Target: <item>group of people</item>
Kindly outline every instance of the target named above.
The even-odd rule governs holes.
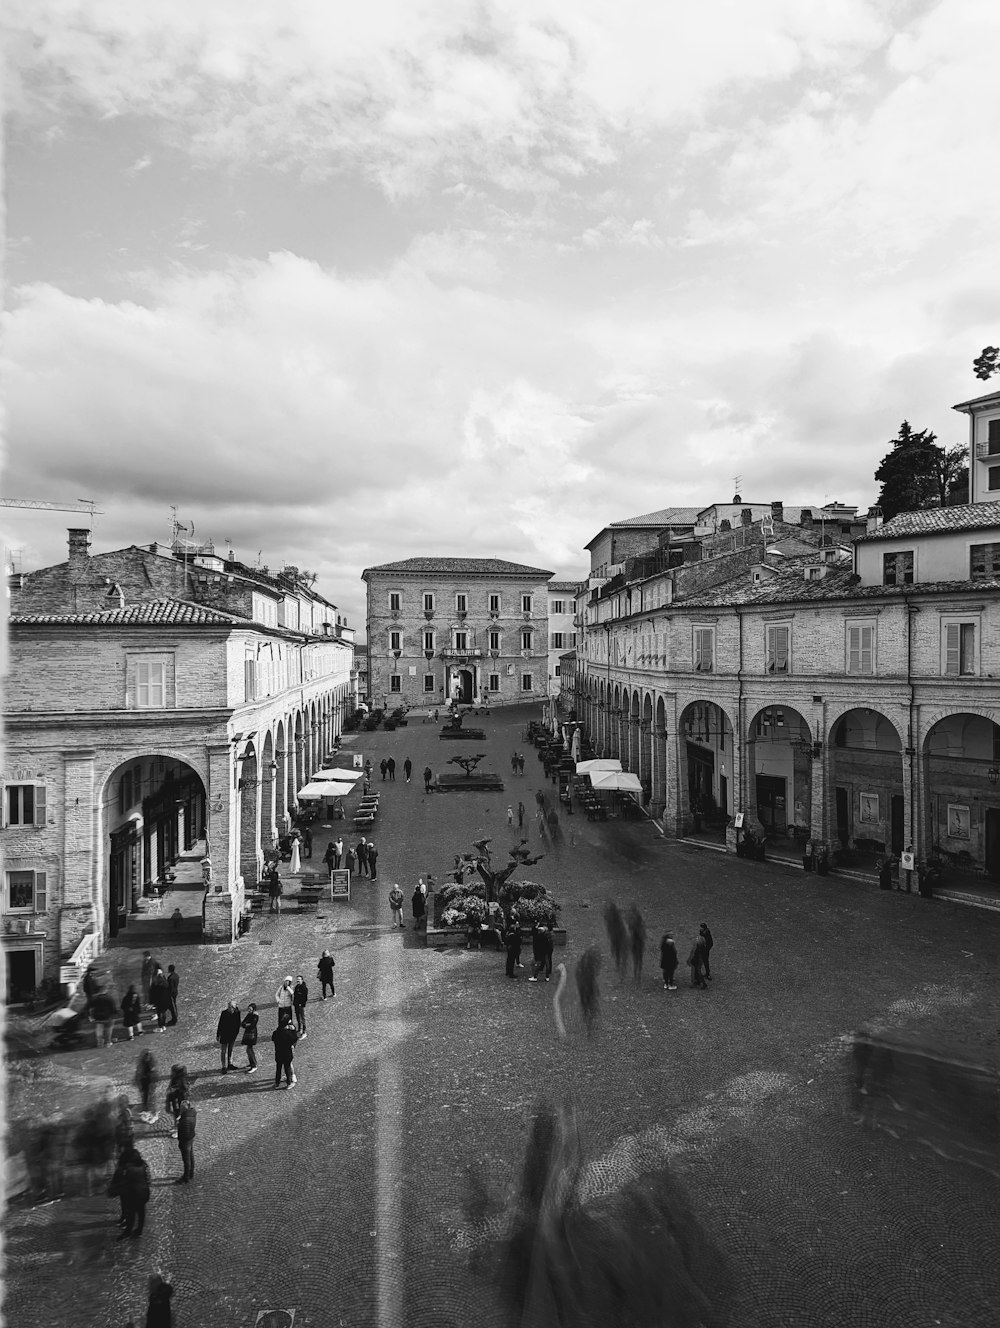
[[[525,764],[525,759],[524,754],[514,750],[511,755],[510,761],[512,774],[523,776]]]
[[[710,953],[714,943],[713,935],[707,923],[702,922],[699,927],[699,931],[693,942],[686,962],[691,971],[691,986],[705,990],[712,979],[710,959]],[[660,957],[660,965],[663,976],[663,989],[668,990],[678,990],[674,980],[679,960],[676,944],[671,932],[667,931],[661,940]]]
[[[345,846],[342,837],[338,836],[336,840],[329,841],[323,856],[323,860],[329,872],[345,868],[351,873],[352,879],[356,874],[374,881],[377,877],[377,866],[379,851],[375,843],[362,836],[355,847]]]

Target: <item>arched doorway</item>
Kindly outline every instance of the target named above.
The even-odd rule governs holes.
[[[682,834],[705,834],[714,839],[724,839],[726,826],[733,810],[732,765],[734,757],[733,728],[728,716],[715,702],[699,699],[685,706],[679,719],[678,748],[681,806],[679,827]]]
[[[812,743],[808,724],[798,711],[786,706],[772,705],[758,711],[749,724],[747,736],[750,785],[750,801],[767,835],[772,841],[783,838],[804,843],[811,838],[812,760]]]
[[[643,698],[639,727],[640,731],[640,753],[638,774],[643,786],[642,802],[647,808],[652,800],[653,780],[653,767],[652,700],[650,694],[646,693]]]
[[[888,850],[898,857],[905,847],[906,825],[901,739],[895,725],[878,710],[860,707],[848,711],[832,725],[830,740],[830,784],[833,802],[831,821],[840,850],[847,855],[844,861],[870,866]]]
[[[1000,880],[1000,725],[990,717],[958,711],[939,720],[928,731],[923,746],[924,831],[923,853],[939,857],[946,882],[949,876],[985,873],[995,880]]]
[[[466,667],[453,667],[449,674],[449,696],[455,704],[469,705],[473,704],[475,699],[475,682],[472,670]]]
[[[260,841],[261,816],[260,811],[260,764],[254,744],[251,740],[247,745],[238,763],[239,835],[239,869],[247,890],[253,890],[259,881],[263,860]]]
[[[137,911],[139,898],[184,856],[199,860],[205,853],[207,799],[203,780],[189,764],[172,756],[145,753],[122,762],[107,778],[102,798],[102,821],[107,837],[108,866],[104,893],[109,935],[113,938],[127,923],[128,915]]]

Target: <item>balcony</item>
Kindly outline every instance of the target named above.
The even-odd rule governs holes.
[[[975,454],[977,460],[995,460],[1000,461],[1000,443],[995,440],[983,440],[976,443]]]
[[[440,650],[440,656],[443,660],[460,661],[467,661],[471,659],[481,659],[484,654],[483,648],[475,647],[462,648],[446,647]]]

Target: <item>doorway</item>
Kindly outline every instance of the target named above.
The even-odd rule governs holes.
[[[457,685],[456,692],[456,698],[459,703],[465,705],[472,705],[474,701],[474,694],[473,673],[467,669],[461,669],[457,675],[456,680]]]
[[[18,1004],[28,999],[38,985],[36,962],[36,950],[32,949],[7,949],[5,955],[7,974],[7,983],[6,1000],[8,1004]]]
[[[847,849],[850,837],[849,808],[849,796],[847,788],[839,786],[835,789],[836,803],[836,834],[842,849]]]
[[[892,795],[890,805],[890,819],[891,849],[893,855],[898,857],[904,849],[904,799],[902,795]]]
[[[993,880],[1000,881],[1000,809],[988,807],[985,811],[985,868],[987,873]]]
[[[767,831],[783,834],[787,831],[786,779],[780,777],[756,775],[757,816]]]

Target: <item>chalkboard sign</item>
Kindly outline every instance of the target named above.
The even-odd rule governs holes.
[[[350,882],[351,874],[348,869],[334,869],[331,874],[331,899],[350,899]]]

